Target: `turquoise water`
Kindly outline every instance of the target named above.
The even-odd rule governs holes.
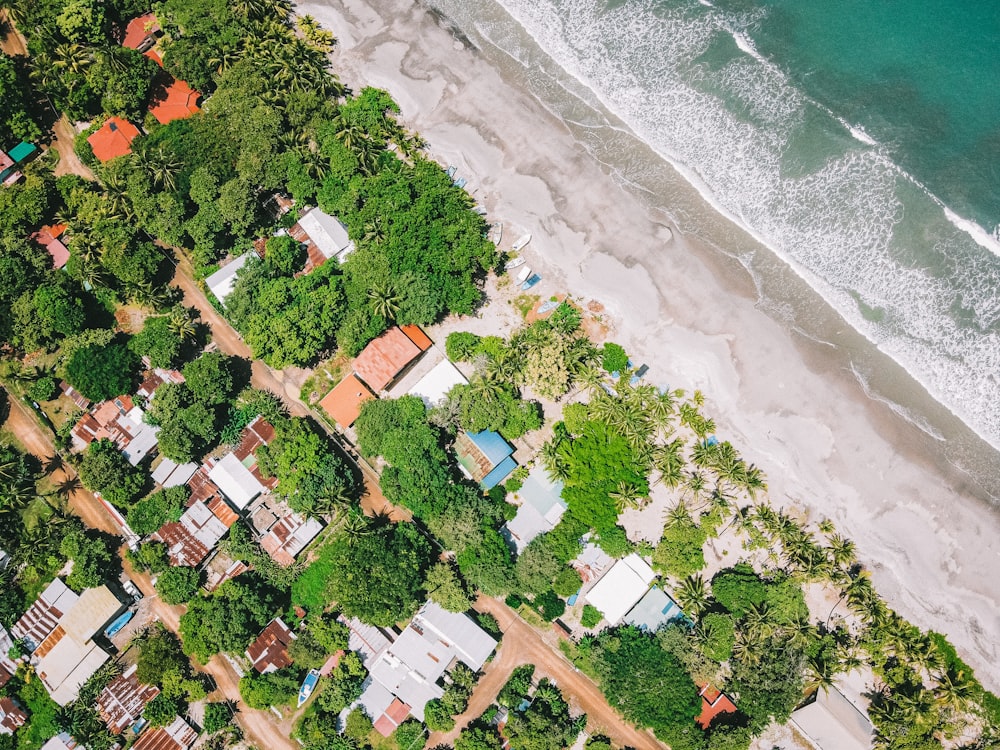
[[[862,0],[481,0],[433,0],[434,7],[524,73],[533,92],[569,123],[580,125],[586,145],[631,182],[648,187],[656,170],[623,136],[608,111],[662,158],[672,163],[715,209],[729,217],[767,247],[881,353],[898,363],[935,399],[996,448],[1000,443],[1000,274],[1000,3]],[[739,258],[756,277],[766,265],[757,251],[690,206],[676,210],[675,191],[665,185],[659,204],[686,233],[697,235]],[[803,297],[786,319],[798,330],[817,304]],[[865,384],[879,373],[856,373]]]

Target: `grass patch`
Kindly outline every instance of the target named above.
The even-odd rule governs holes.
[[[291,589],[291,604],[301,606],[309,612],[316,612],[323,611],[329,603],[326,587],[327,580],[333,577],[336,567],[331,546],[328,545],[316,550],[316,558],[299,576],[293,583]]]
[[[584,652],[574,643],[564,639],[559,639],[559,648],[568,659],[583,673],[596,682],[600,680],[598,672],[589,653]]]
[[[525,294],[527,293],[518,295],[513,301],[513,304],[523,318],[526,318],[527,316],[536,305],[540,299],[539,295]]]
[[[339,352],[333,357],[317,366],[310,377],[305,380],[300,391],[300,399],[306,403],[313,404],[325,396],[350,370],[350,358]]]

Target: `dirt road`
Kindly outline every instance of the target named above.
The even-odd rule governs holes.
[[[608,703],[593,681],[574,667],[556,648],[546,642],[538,632],[517,616],[515,612],[501,602],[481,595],[474,606],[478,611],[489,613],[495,617],[504,633],[502,644],[497,656],[487,667],[471,698],[466,712],[457,719],[455,729],[447,733],[434,733],[428,738],[427,746],[432,747],[442,743],[453,745],[461,729],[480,715],[494,700],[515,667],[529,663],[535,666],[535,679],[546,677],[555,682],[570,705],[588,715],[588,732],[606,734],[616,745],[643,750],[666,750],[667,746],[660,742],[649,732],[637,730],[624,720]]]
[[[79,159],[74,149],[74,143],[77,134],[67,117],[63,115],[53,126],[52,130],[54,137],[51,147],[57,151],[60,157],[54,172],[57,177],[68,174],[76,174],[90,181],[96,180],[95,174]]]

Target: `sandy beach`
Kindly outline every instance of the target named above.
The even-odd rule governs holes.
[[[935,449],[935,441],[865,393],[840,358],[786,328],[759,305],[756,286],[737,265],[681,235],[579,144],[568,126],[447,29],[426,7],[403,0],[348,0],[329,4],[301,3],[296,10],[318,18],[339,40],[333,67],[350,87],[370,85],[387,89],[402,108],[402,120],[426,139],[430,156],[457,167],[474,198],[490,210],[490,220],[504,222],[504,247],[525,230],[534,234],[525,257],[544,278],[534,291],[543,296],[564,292],[605,305],[613,338],[626,346],[634,361],[648,364],[650,382],[703,391],[720,438],[727,439],[767,473],[772,502],[802,507],[810,519],[829,518],[858,544],[859,557],[872,571],[877,589],[895,609],[921,627],[946,633],[986,686],[1000,690],[1000,676],[994,666],[1000,651],[1000,520]]]

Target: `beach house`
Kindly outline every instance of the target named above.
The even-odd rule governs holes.
[[[342,380],[318,403],[333,421],[342,429],[346,429],[352,426],[360,414],[363,403],[376,397],[355,374],[351,373]]]
[[[112,116],[105,121],[102,126],[87,138],[95,157],[102,163],[131,153],[131,142],[140,134],[138,128],[131,123],[118,116]]]
[[[446,397],[449,391],[457,385],[464,385],[469,382],[462,373],[447,359],[442,359],[408,389],[408,394],[420,398],[428,409],[435,407]]]
[[[637,554],[632,553],[614,564],[584,596],[586,601],[600,611],[610,626],[617,625],[625,616],[646,594],[656,576],[650,566]]]
[[[680,607],[667,593],[657,586],[653,586],[646,593],[624,617],[624,622],[646,631],[654,632],[662,626],[676,619],[681,619],[685,617]]]
[[[792,713],[791,721],[799,730],[819,750],[868,750],[872,747],[873,727],[867,716],[835,687],[819,689],[815,694],[815,700]]]

